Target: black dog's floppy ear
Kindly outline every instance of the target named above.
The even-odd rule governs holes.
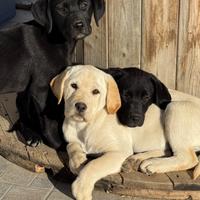
[[[102,17],[105,11],[105,1],[103,0],[92,0],[93,4],[94,14],[95,21],[97,26],[99,26],[99,22],[98,24],[99,21]]]
[[[154,96],[153,103],[154,103],[162,109],[165,109],[169,102],[170,104],[171,100],[171,96],[166,86],[159,80],[153,75],[151,73],[151,80],[154,86]]]
[[[34,18],[39,24],[47,29],[47,30],[49,34],[52,30],[52,23],[53,25],[51,11],[50,1],[52,0],[37,0],[33,5],[31,10]]]
[[[100,69],[107,73],[111,75],[115,80],[116,81],[118,81],[120,78],[125,77],[123,76],[127,74],[125,70],[120,68],[110,68],[106,69]]]

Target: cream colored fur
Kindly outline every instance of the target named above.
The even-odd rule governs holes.
[[[116,114],[108,114],[109,109],[107,104],[109,104],[108,93],[115,94],[111,102],[113,102],[112,113],[116,112],[119,107],[119,93],[118,96],[112,77],[91,66],[76,66],[65,71],[52,80],[51,85],[53,91],[59,99],[63,96],[65,101],[65,119],[63,125],[63,130],[65,138],[69,143],[67,149],[69,156],[69,165],[72,172],[78,175],[72,186],[72,190],[74,197],[78,200],[92,200],[92,191],[96,182],[107,175],[119,172],[123,163],[130,155],[132,159],[143,161],[140,167],[144,173],[155,173],[187,169],[195,166],[198,162],[197,158],[195,154],[195,150],[199,150],[200,146],[200,101],[196,98],[171,90],[173,100],[181,100],[181,102],[171,102],[164,113],[155,105],[151,105],[146,113],[144,124],[142,127],[130,128],[123,126],[118,122]],[[88,108],[83,115],[77,114],[74,104],[78,101],[85,102]],[[167,148],[167,142],[169,142],[174,152],[174,156],[169,158],[154,158],[164,156]],[[85,164],[87,160],[86,154],[95,154],[103,154],[102,156]],[[101,92],[97,95],[92,95],[92,89],[97,89]],[[74,90],[70,85],[75,82],[78,86],[78,90]],[[108,87],[111,81],[114,87]],[[165,127],[162,125],[165,121]]]
[[[200,169],[197,156],[195,152],[200,150],[200,99],[174,90],[170,90],[172,98],[172,102],[168,105],[164,113],[164,120],[166,141],[169,143],[171,148],[173,152],[173,156],[166,158],[153,158],[153,153],[151,156],[144,158],[149,160],[143,161],[140,167],[143,172],[148,173],[162,173],[166,172],[184,170],[189,169],[197,165],[194,171],[193,176],[194,180],[198,177],[200,173]],[[140,160],[143,160],[141,154]],[[135,159],[133,155],[131,159]],[[151,157],[153,159],[147,159]],[[158,155],[154,157],[159,157]]]

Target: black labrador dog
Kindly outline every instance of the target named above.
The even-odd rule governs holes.
[[[165,109],[167,105],[171,102],[171,96],[168,90],[164,84],[157,78],[153,74],[149,73],[137,68],[126,68],[122,69],[116,68],[109,68],[111,69],[102,70],[107,73],[111,74],[117,83],[121,97],[122,105],[117,113],[119,121],[124,125],[131,127],[143,126],[144,121],[146,112],[149,106],[153,103],[162,109]]]
[[[51,79],[68,65],[72,64],[71,60],[73,51],[76,44],[77,40],[82,39],[91,33],[91,19],[93,13],[97,24],[99,20],[103,15],[105,10],[105,4],[104,0],[39,0],[32,6],[32,12],[35,20],[10,29],[2,30],[0,32],[0,93],[18,92],[17,101],[17,106],[19,113],[19,119],[13,128],[20,131],[29,145],[35,146],[41,141],[41,137],[46,139],[50,144],[50,146],[57,147],[58,144],[49,142],[48,134],[45,133],[46,121],[49,125],[48,121],[43,112],[46,106],[47,96],[49,92],[49,83]]]

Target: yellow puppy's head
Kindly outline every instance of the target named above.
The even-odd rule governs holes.
[[[83,121],[87,122],[94,118],[98,112],[105,108],[107,109],[108,114],[113,114],[117,112],[121,105],[120,97],[117,85],[113,78],[109,75],[91,65],[76,65],[78,66],[69,67],[64,71],[52,79],[51,83],[50,83],[52,90],[54,94],[57,98],[59,104],[64,96],[65,104],[65,117],[78,121],[82,122]]]

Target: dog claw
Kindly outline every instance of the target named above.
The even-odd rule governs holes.
[[[132,169],[129,163],[126,163],[122,165],[121,170],[121,171],[125,173],[129,173],[133,170]]]
[[[26,141],[27,145],[32,147],[36,147],[41,144],[41,140],[39,139],[31,139]]]
[[[121,171],[125,173],[130,173],[132,171],[138,171],[139,169],[140,163],[141,165],[141,160],[132,158],[131,157],[127,159],[124,163],[121,168]]]
[[[149,177],[150,176],[154,173],[152,172],[148,169],[147,168],[146,173]]]

